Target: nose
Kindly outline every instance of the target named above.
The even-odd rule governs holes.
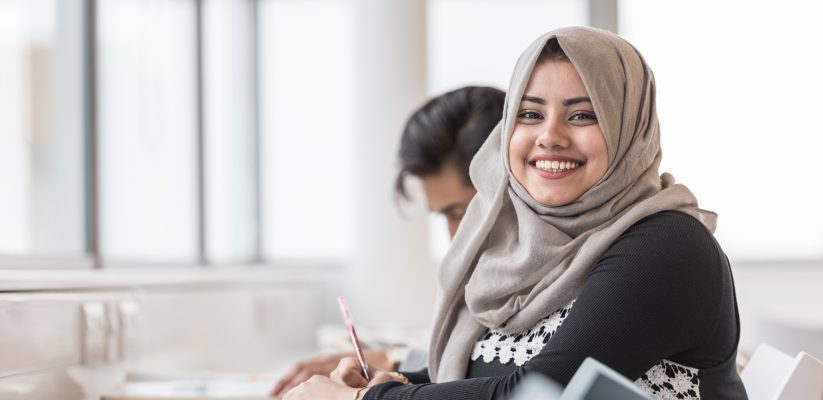
[[[558,121],[557,118],[547,118],[544,123],[541,130],[536,138],[535,143],[538,147],[549,149],[554,148],[564,148],[568,146],[570,141],[562,121]]]

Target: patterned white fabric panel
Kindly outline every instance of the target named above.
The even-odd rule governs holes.
[[[635,382],[641,389],[650,395],[655,399],[667,400],[700,399],[699,390],[699,386],[698,369],[684,366],[674,362],[666,360],[662,360],[650,369],[638,379]]]
[[[496,357],[500,363],[506,364],[513,360],[516,366],[521,366],[541,350],[565,319],[572,307],[574,300],[569,305],[556,311],[547,317],[541,320],[534,326],[525,332],[513,335],[508,335],[491,330],[480,340],[475,344],[471,356],[472,362],[482,357],[484,362],[491,363]]]
[[[537,322],[533,327],[522,333],[507,335],[490,329],[474,346],[470,360],[475,361],[482,358],[483,362],[490,363],[496,360],[504,365],[513,362],[520,367],[540,351],[560,326],[568,315],[574,303],[573,300],[569,305],[556,311],[547,317]],[[688,367],[666,360],[662,360],[637,379],[635,384],[655,399],[660,400],[700,400],[698,369]]]

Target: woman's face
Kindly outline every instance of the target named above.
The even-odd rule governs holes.
[[[542,61],[535,66],[520,104],[509,147],[509,159],[511,171],[519,183],[540,203],[550,206],[562,206],[572,203],[593,186],[603,177],[608,167],[608,155],[605,141],[599,126],[591,101],[578,73],[570,61]]]

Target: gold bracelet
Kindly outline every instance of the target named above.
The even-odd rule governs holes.
[[[359,400],[361,392],[367,389],[367,387],[363,387],[358,389],[357,390],[354,394],[353,400]]]
[[[400,373],[392,371],[387,373],[396,381],[398,381],[405,385],[407,385],[411,384],[411,381],[404,375]]]

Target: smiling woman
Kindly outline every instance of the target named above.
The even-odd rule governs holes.
[[[425,399],[506,399],[526,375],[541,374],[566,385],[586,357],[593,357],[623,374],[655,399],[746,399],[746,394],[734,365],[740,329],[734,287],[727,258],[713,236],[716,214],[699,209],[692,191],[657,170],[662,156],[653,75],[638,50],[620,37],[599,29],[572,27],[550,32],[536,39],[521,56],[513,73],[502,118],[471,163],[471,177],[477,191],[439,271],[441,295],[436,309],[427,370],[401,377],[378,373],[367,383],[354,360],[344,359],[329,379],[319,377],[287,394],[286,398]],[[558,59],[561,48],[568,61]]]
[[[604,138],[597,121],[593,105],[577,72],[560,48],[554,45],[545,48],[535,67],[521,102],[508,153],[513,175],[541,204],[552,206],[563,206],[576,200],[603,177],[608,166],[608,155]]]

